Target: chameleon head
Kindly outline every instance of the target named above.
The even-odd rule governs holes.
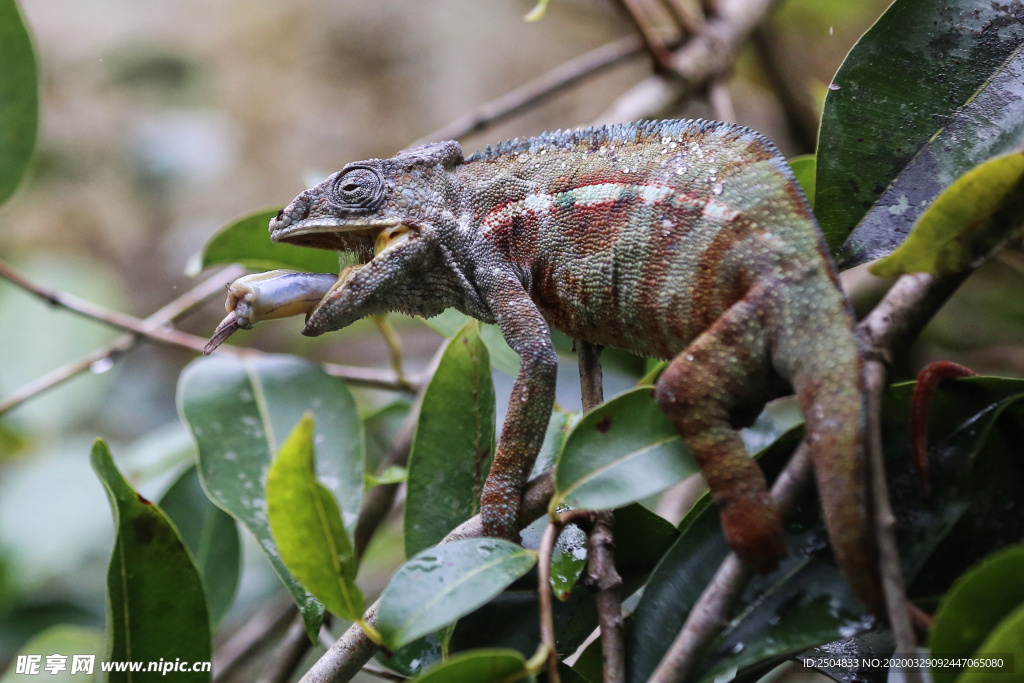
[[[351,163],[315,187],[303,192],[269,223],[271,241],[355,253],[359,264],[345,269],[338,281],[308,316],[303,333],[313,336],[339,328],[367,315],[395,310],[433,316],[451,303],[432,301],[422,275],[438,257],[436,233],[450,216],[452,195],[451,171],[464,160],[459,143],[451,141],[406,150],[391,159],[374,159]],[[409,280],[420,276],[418,283]],[[403,297],[403,289],[411,295]]]

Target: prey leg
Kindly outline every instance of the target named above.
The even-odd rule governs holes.
[[[227,285],[229,294],[225,305],[228,314],[219,325],[204,349],[204,354],[210,354],[238,329],[251,329],[256,323],[264,320],[288,317],[312,312],[323,298],[346,278],[344,270],[341,277],[329,274],[320,274],[286,270],[275,270],[268,272],[244,276]]]

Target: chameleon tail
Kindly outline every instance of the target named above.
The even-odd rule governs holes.
[[[793,320],[792,330],[818,329],[812,345],[795,333],[792,338],[782,331],[776,351],[776,365],[787,367],[805,419],[807,436],[826,525],[837,562],[859,598],[872,613],[884,619],[885,605],[878,568],[874,528],[869,502],[865,461],[867,410],[862,361],[853,331],[853,318],[842,295],[833,288],[823,288],[812,297],[802,293],[814,302],[804,320]],[[821,317],[842,316],[847,325],[814,325]]]

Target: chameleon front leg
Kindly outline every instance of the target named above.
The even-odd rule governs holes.
[[[521,367],[513,387],[508,409],[491,469],[484,486],[481,502],[481,514],[485,533],[490,536],[519,541],[518,520],[522,491],[542,444],[553,406],[557,371],[557,356],[552,343],[548,326],[536,306],[518,283],[504,283],[491,293],[489,300],[498,325],[506,341],[520,355]]]

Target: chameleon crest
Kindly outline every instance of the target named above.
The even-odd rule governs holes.
[[[299,196],[269,224],[272,241],[357,253],[360,262],[335,276],[276,271],[233,282],[228,315],[210,343],[214,347],[236,329],[267,318],[306,312],[305,335],[316,335],[345,326],[364,316],[395,311],[431,317],[450,307],[498,327],[522,361],[481,505],[485,528],[492,535],[516,539],[521,488],[542,443],[553,403],[557,358],[549,335],[552,326],[577,339],[672,361],[656,385],[656,399],[692,450],[720,509],[727,540],[742,559],[761,571],[770,571],[785,552],[779,515],[769,500],[763,474],[746,453],[737,431],[788,383],[799,397],[827,524],[837,560],[866,606],[880,614],[882,607],[867,509],[862,458],[865,416],[862,364],[852,329],[853,319],[817,224],[785,160],[765,137],[739,126],[701,120],[648,122],[555,133],[503,144],[465,158],[456,141],[405,150],[392,158],[355,162]]]

